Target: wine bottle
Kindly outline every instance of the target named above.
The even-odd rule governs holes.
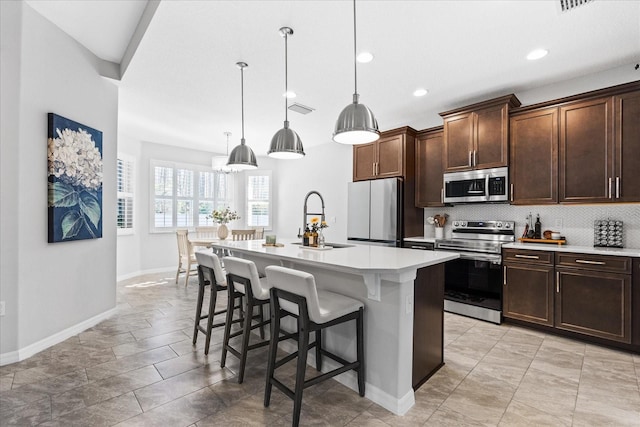
[[[534,228],[534,238],[537,239],[541,239],[541,226],[540,217],[538,213]]]

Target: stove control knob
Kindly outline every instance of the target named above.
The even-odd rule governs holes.
[[[505,226],[506,229],[510,229],[511,228],[511,224],[510,223],[506,223]]]
[[[467,223],[463,221],[464,222],[462,222],[459,224],[463,227],[466,227],[467,225]]]
[[[459,224],[457,221],[454,221],[453,225],[457,227]]]
[[[503,224],[502,222],[498,222],[497,225],[498,228],[502,228]]]

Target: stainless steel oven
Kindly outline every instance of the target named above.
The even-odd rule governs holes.
[[[502,307],[502,286],[503,280],[501,249],[502,243],[515,241],[514,225],[514,221],[485,221],[466,220],[453,222],[451,239],[435,240],[435,250],[450,251],[458,253],[461,258],[445,263],[445,311],[452,312],[496,323],[501,323]]]
[[[495,168],[461,172],[445,173],[443,178],[444,180],[444,203],[450,203],[496,202],[508,202],[508,167],[502,167],[500,168]]]

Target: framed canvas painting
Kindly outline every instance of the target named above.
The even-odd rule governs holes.
[[[102,238],[102,195],[103,173],[102,148],[102,132],[53,113],[48,113],[48,243],[98,238]]]

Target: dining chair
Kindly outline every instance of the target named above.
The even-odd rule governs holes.
[[[196,226],[195,229],[196,236],[199,238],[217,238],[218,236],[217,234],[218,226]]]
[[[237,229],[239,230],[231,230],[232,236],[232,240],[234,241],[247,240],[251,240],[255,239],[256,230],[254,229],[249,229],[241,230]]]
[[[177,285],[180,273],[186,273],[185,278],[185,287],[188,283],[188,279],[191,272],[197,270],[197,262],[193,248],[188,238],[188,229],[178,229],[176,231],[178,247],[178,267],[176,275],[176,283]]]
[[[255,234],[254,239],[263,239],[264,237],[264,227],[251,227],[255,230]]]

